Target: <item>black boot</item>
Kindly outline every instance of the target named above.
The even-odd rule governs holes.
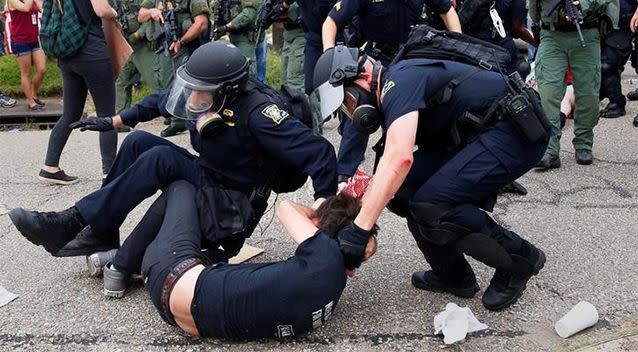
[[[119,231],[115,230],[109,233],[99,234],[94,233],[90,225],[85,227],[84,227],[76,237],[57,252],[54,256],[59,257],[86,256],[98,252],[103,252],[118,248],[120,247],[119,238]]]
[[[638,127],[638,115],[636,115],[633,120],[633,126]]]
[[[638,100],[638,88],[629,92],[626,96],[628,100],[633,101]]]
[[[617,118],[625,115],[626,114],[625,107],[620,105],[620,104],[612,102],[610,102],[605,108],[600,111],[599,115],[603,118]]]
[[[495,311],[506,309],[518,300],[522,295],[530,278],[538,273],[543,267],[546,260],[544,252],[532,245],[528,242],[524,240],[524,246],[527,246],[527,254],[525,257],[515,256],[521,259],[529,269],[526,274],[512,274],[502,269],[497,269],[489,285],[483,294],[482,301],[485,308]]]
[[[166,138],[167,137],[175,136],[176,135],[182,132],[186,131],[186,127],[176,126],[172,125],[161,131],[161,136]]]
[[[560,156],[547,153],[542,158],[535,166],[535,168],[543,169],[546,170],[554,168],[558,168],[561,166],[561,162],[559,157]]]
[[[20,208],[13,209],[9,213],[9,217],[20,233],[31,242],[37,245],[42,245],[51,255],[56,255],[59,250],[76,237],[76,235],[87,225],[78,210],[74,206],[66,210],[59,212],[40,212],[30,211]]]
[[[447,292],[462,298],[472,298],[480,289],[477,283],[474,275],[466,275],[458,285],[454,285],[442,282],[431,269],[428,271],[421,271],[413,273],[411,279],[413,287],[433,292]]]

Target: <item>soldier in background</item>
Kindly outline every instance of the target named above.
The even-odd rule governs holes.
[[[167,89],[171,85],[175,75],[176,68],[185,63],[189,55],[204,41],[208,28],[208,3],[204,0],[143,0],[141,6],[138,17],[140,23],[150,22],[147,31],[148,40],[155,41],[158,52],[153,66],[158,78],[158,89]],[[161,137],[170,137],[186,130],[185,120],[172,118],[169,126],[161,132]]]

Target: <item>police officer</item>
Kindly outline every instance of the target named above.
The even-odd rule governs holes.
[[[119,0],[117,4],[118,18],[122,26],[123,32],[134,51],[131,56],[124,66],[115,83],[116,91],[116,113],[118,114],[125,109],[129,108],[131,103],[131,91],[137,80],[137,75],[140,74],[142,80],[151,87],[152,91],[156,91],[160,90],[158,78],[153,69],[155,61],[155,54],[151,43],[146,37],[146,30],[149,23],[140,24],[137,18],[140,7],[141,0]]]
[[[472,297],[479,289],[472,269],[464,258],[465,253],[497,270],[483,296],[484,307],[493,310],[506,309],[520,297],[529,279],[543,267],[545,260],[543,252],[515,233],[497,224],[485,211],[491,211],[499,188],[527,172],[542,156],[547,144],[549,125],[540,106],[526,90],[510,91],[506,83],[507,77],[475,67],[451,61],[423,59],[402,60],[386,69],[379,63],[357,54],[357,50],[338,45],[324,53],[317,63],[315,79],[322,103],[322,113],[326,115],[338,109],[351,118],[356,126],[370,133],[381,125],[385,134],[384,148],[372,183],[366,192],[361,210],[355,220],[339,234],[347,266],[351,268],[359,267],[369,237],[368,233],[388,202],[392,211],[407,218],[408,226],[432,270],[413,273],[413,286],[430,291],[448,292],[461,297]],[[505,111],[525,111],[525,121],[532,122],[530,126],[518,124],[520,116]],[[496,109],[493,115],[485,115],[496,104],[516,109],[510,110]],[[514,82],[523,86],[519,76]]]
[[[630,56],[632,48],[632,38],[633,34],[630,27],[630,21],[635,12],[638,5],[635,0],[619,0],[620,10],[619,25],[619,29],[613,30],[605,37],[601,47],[601,75],[600,100],[608,98],[609,102],[605,108],[600,111],[600,117],[607,118],[617,118],[625,115],[626,97],[622,94],[621,83],[621,75],[624,70],[625,65]]]
[[[534,22],[541,22],[540,43],[535,59],[535,73],[543,106],[554,126],[554,130],[547,151],[537,166],[544,169],[557,168],[561,165],[559,156],[561,131],[560,126],[560,104],[565,92],[565,73],[569,65],[573,78],[573,86],[576,99],[574,117],[574,137],[572,141],[575,149],[575,159],[578,164],[587,165],[594,163],[592,150],[594,134],[593,129],[598,122],[599,115],[598,110],[601,68],[600,67],[600,38],[598,18],[605,10],[611,11],[614,6],[605,6],[608,4],[618,6],[614,0],[594,0],[580,3],[578,7],[582,11],[584,19],[580,26],[582,30],[583,44],[575,25],[567,19],[562,9],[551,10],[557,2],[550,0],[528,0],[529,15]],[[616,23],[618,16],[610,18]]]
[[[130,109],[117,116],[91,118],[77,123],[72,127],[93,130],[110,130],[125,124],[132,126],[160,115],[188,118],[192,145],[199,156],[192,155],[187,150],[154,135],[140,131],[129,134],[122,144],[114,165],[104,181],[102,188],[82,198],[72,207],[62,212],[40,213],[17,208],[12,210],[10,217],[20,232],[34,244],[41,245],[54,256],[78,256],[119,247],[118,229],[130,211],[143,201],[176,180],[186,180],[201,190],[211,218],[206,220],[213,226],[224,226],[234,229],[238,223],[251,231],[266,208],[265,202],[255,203],[255,199],[267,199],[268,193],[260,191],[269,186],[275,171],[285,167],[294,169],[312,178],[316,200],[336,193],[336,160],[333,146],[326,139],[314,135],[311,130],[280,108],[277,101],[264,92],[266,88],[248,79],[249,60],[235,47],[230,44],[211,42],[196,49],[189,61],[178,69],[171,91],[152,94]],[[242,124],[254,139],[259,155],[246,147],[245,130],[239,129]],[[246,124],[238,123],[238,117],[248,113]],[[233,204],[217,211],[218,204],[228,204],[230,198]],[[251,105],[255,98],[262,102]]]
[[[467,34],[502,47],[509,51],[512,58],[512,63],[517,63],[520,59],[513,37],[520,38],[530,44],[537,45],[533,35],[525,26],[526,18],[525,0],[499,0],[493,1],[487,0],[464,0],[459,9],[458,14],[462,27],[463,33]]]
[[[323,46],[324,50],[334,46],[337,31],[358,16],[357,30],[363,41],[368,41],[366,48],[369,55],[385,64],[389,63],[393,58],[400,45],[407,40],[410,32],[410,26],[418,24],[421,20],[423,5],[422,0],[412,0],[408,1],[390,0],[375,1],[367,0],[341,0],[334,5],[323,24],[322,31]],[[342,137],[338,153],[338,167],[339,181],[344,181],[349,177],[353,176],[363,159],[368,140],[367,136],[356,131],[349,119],[342,119],[339,127]],[[440,14],[449,29],[460,32],[461,28],[458,17],[449,0],[434,0],[426,2],[430,7]]]
[[[187,60],[189,55],[202,43],[202,38],[208,30],[208,6],[205,0],[143,0],[139,11],[138,20],[142,23],[153,21],[148,27],[147,35],[150,40],[157,41],[158,52],[154,68],[157,72],[160,89],[167,89],[171,85],[175,75],[175,70]],[[183,120],[177,119],[171,119],[171,125],[161,132],[161,137],[170,137],[186,130],[186,126]],[[174,35],[172,44],[166,39]],[[176,33],[166,33],[172,29]],[[168,26],[163,25],[165,21]]]
[[[256,47],[256,42],[255,21],[257,12],[261,4],[260,0],[214,0],[213,6],[215,13],[215,20],[213,34],[216,39],[220,38],[227,33],[231,43],[241,50],[244,55],[250,59],[250,74],[253,78],[256,73],[256,57],[255,53]]]

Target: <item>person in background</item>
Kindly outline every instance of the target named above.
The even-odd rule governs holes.
[[[4,92],[0,91],[0,107],[5,108],[10,108],[16,105],[16,100],[3,93]]]
[[[38,96],[40,88],[46,69],[46,57],[39,44],[38,21],[38,15],[42,8],[39,0],[7,0],[10,14],[11,47],[19,65],[21,77],[21,86],[30,110],[37,111],[41,110],[45,104]],[[32,67],[35,67],[35,74],[32,81],[30,76]]]
[[[255,75],[256,80],[264,84],[266,80],[267,69],[268,53],[268,44],[267,37],[265,34],[263,40],[257,44],[255,51],[256,59],[256,77]]]
[[[54,127],[49,138],[45,162],[39,174],[39,179],[45,181],[56,184],[67,185],[78,182],[78,177],[67,175],[59,166],[60,157],[72,130],[70,124],[79,120],[83,115],[87,92],[91,92],[97,116],[113,116],[115,112],[115,93],[114,74],[111,60],[107,48],[102,26],[102,20],[115,20],[118,12],[109,5],[108,0],[72,0],[80,20],[88,26],[88,36],[82,48],[72,57],[58,60],[63,80],[63,114]],[[99,138],[102,162],[102,173],[106,175],[114,162],[117,148],[117,130],[102,131]]]

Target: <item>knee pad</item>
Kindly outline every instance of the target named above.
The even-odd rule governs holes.
[[[420,202],[410,202],[410,213],[418,227],[418,236],[423,240],[439,246],[451,246],[491,267],[505,270],[514,274],[525,276],[531,273],[531,267],[525,258],[510,254],[497,241],[487,234],[482,232],[474,232],[463,226],[445,221],[445,217],[452,207],[430,203]]]

